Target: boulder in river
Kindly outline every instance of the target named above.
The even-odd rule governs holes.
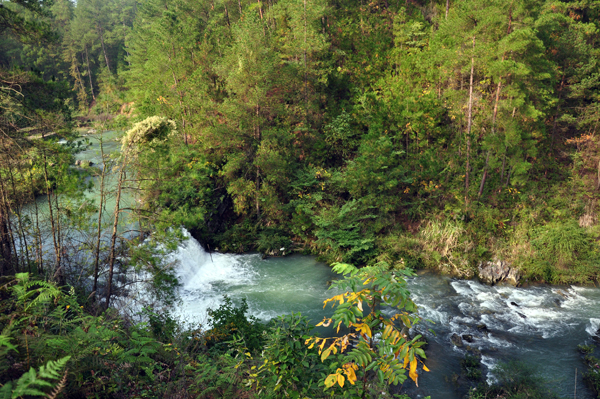
[[[487,332],[488,330],[487,326],[484,324],[479,324],[478,323],[477,328],[480,331]]]
[[[469,343],[472,343],[473,341],[473,335],[469,334],[463,334],[462,337],[463,340]]]
[[[497,260],[496,261],[481,262],[478,267],[478,274],[481,281],[487,284],[493,285],[502,282],[506,282],[514,286],[518,285],[520,278],[520,272],[518,269],[510,267],[509,263]]]
[[[454,333],[450,338],[451,342],[456,346],[459,347],[463,347],[463,343],[462,339],[458,334]]]
[[[468,345],[464,348],[469,352],[470,352],[479,357],[481,356],[481,351],[479,349],[471,347],[472,346]]]

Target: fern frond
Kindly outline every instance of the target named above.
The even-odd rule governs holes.
[[[56,361],[50,361],[44,366],[43,364],[40,368],[39,375],[40,378],[52,379],[56,379],[60,378],[61,373],[60,372],[66,364],[70,358],[70,355]]]
[[[12,399],[12,382],[8,382],[0,388],[0,399]]]
[[[17,351],[17,348],[9,342],[12,338],[5,335],[0,334],[0,347],[6,346],[9,350],[11,349]]]
[[[17,382],[15,387],[12,393],[12,398],[16,398],[27,395],[34,396],[44,396],[45,394],[41,391],[35,388],[34,386],[46,386],[44,387],[52,386],[52,384],[46,381],[37,378],[37,374],[34,368],[30,368],[30,370],[22,375]]]
[[[56,361],[49,361],[47,364],[40,367],[39,373],[32,368],[20,377],[12,391],[10,398],[15,399],[26,395],[31,396],[46,396],[46,394],[37,388],[49,387],[53,387],[53,384],[44,379],[57,379],[61,377],[60,371],[66,364],[70,358],[70,355]],[[4,387],[0,392],[4,394]]]
[[[59,383],[49,395],[47,395],[47,399],[56,399],[57,395],[63,390],[66,385],[68,370],[67,368],[64,373],[63,377]]]

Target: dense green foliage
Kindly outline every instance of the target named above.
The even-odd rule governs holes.
[[[583,378],[591,390],[596,396],[596,397],[600,397],[600,360],[596,357],[594,355],[597,349],[597,344],[595,343],[591,345],[579,345],[578,348],[579,351],[583,356],[584,361],[588,369],[583,373]]]
[[[0,4],[0,262],[2,307],[0,311],[1,395],[11,398],[32,395],[95,397],[227,397],[376,396],[390,383],[416,377],[421,343],[401,334],[413,322],[413,305],[398,278],[412,268],[430,267],[461,277],[474,277],[482,260],[506,260],[528,279],[553,283],[597,283],[600,275],[598,197],[600,174],[600,2],[596,0],[414,0],[407,2],[340,0],[210,0],[16,0]],[[246,315],[246,305],[229,302],[210,312],[211,328],[186,332],[164,310],[175,302],[177,282],[169,254],[182,239],[181,225],[209,249],[281,255],[300,250],[328,261],[354,263],[372,275],[374,297],[359,290],[357,268],[339,285],[355,296],[337,309],[333,321],[362,331],[357,347],[333,361],[326,350],[305,346],[313,326],[296,314],[263,325]],[[487,393],[509,397],[546,395],[531,373],[505,374],[502,384]],[[383,291],[399,299],[402,325],[382,320],[376,306],[389,299]],[[101,148],[98,164],[75,162],[75,155],[91,141]],[[103,150],[111,144],[102,131],[126,129],[116,155]],[[344,390],[343,381],[356,381],[360,376],[362,387]],[[475,381],[479,376],[473,361],[464,370]],[[372,331],[382,330],[383,344],[374,346]],[[363,317],[361,300],[371,303],[370,313]]]
[[[381,397],[387,385],[374,376],[361,375],[362,391],[339,387],[323,392],[328,372],[334,370],[339,363],[333,357],[327,360],[320,356],[318,348],[306,344],[306,340],[316,337],[313,326],[300,314],[281,316],[265,324],[245,315],[248,306],[243,301],[238,307],[228,298],[216,309],[209,311],[209,329],[184,329],[166,312],[156,313],[147,308],[141,311],[147,321],[139,323],[110,311],[98,316],[93,315],[94,307],[79,305],[86,302],[72,288],[60,287],[42,280],[32,279],[28,273],[19,273],[12,279],[5,279],[0,292],[0,355],[0,394],[8,398],[35,396],[61,397],[132,398],[150,397],[227,398],[252,397],[262,398]]]
[[[598,143],[595,134],[598,122],[598,7],[596,2],[551,2],[539,1],[489,2],[467,1],[451,3],[447,14],[443,4],[422,1],[408,4],[336,2],[213,3],[148,1],[140,2],[128,46],[131,64],[126,76],[137,119],[160,114],[175,121],[179,130],[166,145],[171,163],[180,165],[175,177],[195,187],[193,197],[171,180],[157,179],[145,200],[159,211],[173,209],[175,194],[177,209],[187,210],[176,219],[212,248],[233,251],[257,250],[276,254],[289,243],[329,260],[368,264],[384,258],[389,264],[402,260],[414,267],[433,267],[461,276],[473,276],[478,262],[495,257],[515,264],[528,278],[553,282],[594,282],[600,270],[596,235]]]
[[[78,123],[90,118],[118,116],[111,126],[132,125],[149,117],[172,121],[172,135],[128,160],[143,189],[137,193],[144,215],[160,215],[161,222],[184,225],[205,245],[227,251],[257,250],[275,255],[299,248],[329,260],[361,264],[405,262],[412,267],[431,267],[460,276],[473,276],[481,260],[498,259],[513,263],[527,278],[552,282],[596,282],[600,269],[597,243],[598,138],[600,75],[597,2],[525,0],[481,2],[473,0],[456,2],[416,1],[405,4],[284,0],[276,2],[199,2],[186,0],[82,1],[63,0],[37,6],[13,4],[10,15],[21,18],[3,28],[4,68],[30,70],[44,89],[71,87],[71,94],[52,92],[56,104],[52,112],[76,112]],[[50,102],[19,88],[26,102],[34,98],[47,110]],[[40,36],[49,44],[39,47]]]

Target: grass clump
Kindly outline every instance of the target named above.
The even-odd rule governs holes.
[[[496,384],[488,385],[483,382],[469,392],[468,399],[482,399],[486,398],[507,399],[556,399],[560,398],[549,388],[549,382],[542,377],[532,366],[519,361],[510,361],[493,370],[498,380]]]

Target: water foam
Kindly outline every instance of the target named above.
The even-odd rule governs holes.
[[[585,331],[592,336],[596,336],[600,328],[600,319],[596,318],[590,318],[589,321],[588,325],[586,326]]]
[[[169,256],[169,260],[178,263],[177,275],[181,283],[180,292],[183,304],[176,312],[180,318],[188,322],[208,325],[207,309],[214,309],[223,303],[223,289],[238,286],[250,286],[254,284],[257,273],[251,266],[251,260],[260,255],[236,255],[206,252],[198,242],[184,228],[183,233],[186,239],[175,252]]]
[[[183,242],[175,253],[171,255],[171,259],[179,263],[178,272],[178,276],[182,284],[182,289],[186,291],[198,291],[209,292],[213,290],[215,284],[219,283],[223,284],[234,285],[242,284],[247,285],[252,285],[256,273],[245,260],[249,257],[259,255],[240,256],[216,253],[209,254],[202,247],[188,232],[184,230],[184,235],[188,239]]]

